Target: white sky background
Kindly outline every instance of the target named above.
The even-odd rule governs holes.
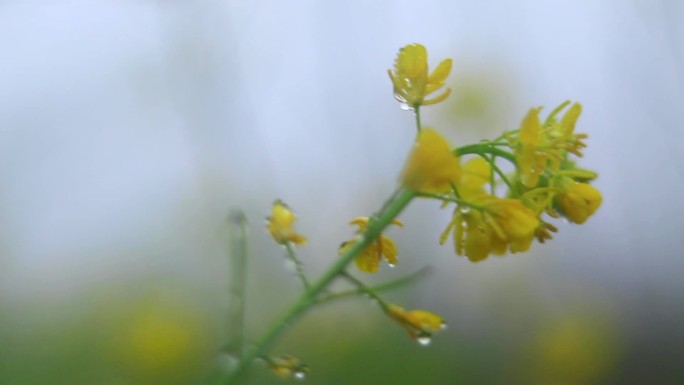
[[[391,190],[414,133],[412,116],[397,107],[386,72],[400,46],[417,41],[429,48],[432,66],[445,57],[455,58],[451,80],[468,70],[505,80],[506,105],[497,121],[509,122],[507,127],[493,127],[488,136],[515,127],[529,106],[545,105],[549,109],[566,99],[581,101],[585,108],[578,130],[591,134],[583,165],[598,170],[605,204],[585,226],[563,225],[553,245],[535,249],[551,268],[591,275],[629,287],[681,288],[684,202],[684,130],[680,119],[684,101],[684,2],[673,1],[347,1],[111,1],[0,1],[0,277],[3,285],[54,293],[80,282],[91,282],[137,270],[195,267],[205,254],[221,254],[222,221],[229,208],[243,206],[250,216],[256,233],[274,198],[283,198],[300,213],[302,232],[328,242],[311,245],[311,254],[326,253],[348,234],[346,220],[372,211]],[[478,136],[466,127],[445,127],[437,105],[426,113],[426,123],[439,122],[438,128],[455,141]],[[421,242],[433,242],[448,220],[446,211],[425,227]],[[434,264],[451,257],[451,247],[435,249]],[[487,263],[493,268],[512,265],[497,259]],[[255,242],[267,239],[255,234]]]

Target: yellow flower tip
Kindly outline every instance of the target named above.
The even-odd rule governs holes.
[[[429,101],[424,101],[425,97],[444,86],[446,79],[451,71],[452,63],[451,59],[447,59],[441,62],[433,72],[429,75],[428,68],[428,57],[426,48],[419,44],[411,44],[401,48],[398,54],[395,62],[394,71],[390,70],[388,72],[394,88],[395,98],[401,103],[405,104],[410,108],[416,109],[421,105],[435,104],[447,98],[450,90],[436,98]]]
[[[573,182],[567,190],[559,196],[559,202],[561,210],[565,217],[572,222],[580,224],[584,223],[600,206],[602,202],[602,196],[599,190],[588,184],[584,183]]]
[[[296,357],[286,355],[284,356],[274,357],[270,358],[267,362],[271,370],[279,377],[284,379],[289,378],[303,379],[308,371],[308,366],[304,364]]]
[[[542,139],[539,115],[541,108],[531,108],[523,119],[519,130],[518,143],[515,149],[515,157],[521,181],[526,187],[531,188],[535,187],[538,183],[541,175],[547,166],[547,162],[552,154],[540,149]]]
[[[442,61],[434,71],[430,74],[429,79],[429,84],[437,84],[444,83],[449,75],[451,71],[452,67],[452,59],[449,58]]]
[[[388,306],[387,311],[388,315],[402,326],[412,338],[419,339],[422,337],[429,337],[433,334],[444,329],[447,326],[442,317],[434,313],[424,310],[417,310],[407,311],[399,305],[392,304]]]
[[[567,138],[573,135],[576,123],[582,111],[582,107],[580,103],[575,103],[570,107],[564,115],[561,121],[561,125],[563,133]]]
[[[294,230],[294,224],[296,220],[296,216],[292,210],[285,204],[282,201],[278,200],[273,203],[271,216],[268,218],[267,225],[269,231],[276,242],[280,244],[285,244],[289,242],[296,244],[307,244],[307,238]]]
[[[528,111],[526,116],[522,120],[519,133],[519,138],[520,142],[524,145],[537,145],[539,141],[539,133],[541,126],[539,115],[541,108],[533,108]]]
[[[448,143],[440,134],[433,130],[429,129],[424,129],[420,133],[416,142],[406,162],[401,176],[401,180],[404,186],[415,191],[436,192],[442,192],[448,190],[452,183],[457,183],[461,175],[460,164],[457,156],[453,154]]]

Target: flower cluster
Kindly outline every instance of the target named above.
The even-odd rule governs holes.
[[[540,108],[531,109],[523,119],[519,129],[504,133],[501,138],[466,147],[463,151],[457,150],[450,154],[452,160],[458,159],[458,155],[477,155],[462,166],[452,167],[446,173],[445,160],[424,166],[427,162],[421,160],[417,148],[409,156],[404,170],[418,170],[410,174],[404,173],[403,181],[405,186],[417,190],[423,197],[437,199],[447,204],[454,204],[453,218],[440,238],[442,244],[451,234],[457,255],[465,255],[472,261],[481,261],[491,255],[527,251],[535,238],[543,244],[558,229],[546,220],[544,215],[553,218],[563,217],[574,223],[582,224],[600,207],[602,199],[600,192],[588,183],[597,176],[594,171],[578,168],[570,156],[581,156],[587,135],[573,133],[581,108],[580,104],[573,104],[559,121],[554,117],[570,103],[566,102],[553,111],[542,124],[539,118]],[[502,158],[514,164],[515,172],[507,174],[503,173],[496,162]],[[429,156],[436,157],[445,152],[435,148]],[[437,194],[433,193],[447,187],[448,191]],[[413,183],[418,179],[422,184]]]
[[[298,359],[290,355],[273,357],[266,354],[266,348],[285,327],[309,308],[332,299],[362,294],[371,298],[389,318],[403,328],[411,338],[423,345],[429,344],[432,335],[446,327],[442,317],[427,310],[405,310],[402,306],[386,302],[378,292],[409,282],[408,277],[369,287],[347,270],[352,261],[361,272],[372,273],[378,272],[383,260],[391,267],[398,264],[397,244],[383,232],[389,225],[404,226],[397,217],[414,198],[433,199],[453,208],[453,216],[440,238],[441,245],[452,238],[456,254],[466,256],[471,262],[482,261],[492,254],[500,255],[528,251],[536,240],[543,243],[559,230],[549,220],[562,217],[573,223],[583,224],[596,212],[602,203],[601,193],[589,183],[598,176],[594,171],[578,167],[577,162],[586,146],[587,135],[574,132],[582,110],[580,103],[564,102],[541,120],[542,107],[530,109],[522,120],[518,129],[507,131],[497,138],[455,148],[435,129],[423,129],[420,117],[420,107],[442,102],[451,94],[449,87],[437,96],[431,96],[445,87],[452,64],[451,58],[444,60],[430,73],[428,69],[427,50],[421,44],[409,44],[399,51],[393,68],[389,73],[395,96],[404,110],[413,110],[418,131],[399,177],[399,188],[373,216],[355,218],[349,223],[357,227],[356,235],[338,248],[339,259],[318,279],[310,282],[295,246],[306,244],[307,238],[295,231],[296,214],[280,200],[274,202],[267,227],[275,242],[284,247],[305,290],[299,300],[254,348],[244,350],[238,368],[232,373],[233,379],[257,357],[264,359],[275,374],[281,377],[303,378],[309,368]],[[330,285],[338,279],[344,279],[355,288],[340,293]],[[235,291],[238,295],[245,289],[243,285]],[[237,353],[245,346],[237,346]]]
[[[465,255],[472,261],[480,261],[491,255],[527,251],[535,238],[540,242],[545,242],[557,228],[546,220],[544,215],[554,218],[563,217],[573,223],[582,224],[600,207],[602,199],[600,192],[588,183],[598,176],[593,171],[578,168],[571,156],[581,157],[587,135],[575,133],[575,127],[582,110],[580,103],[565,102],[552,111],[542,123],[540,118],[541,108],[532,108],[523,119],[519,129],[506,132],[499,138],[453,150],[435,130],[420,130],[413,149],[410,153],[401,176],[402,185],[423,197],[441,200],[445,205],[454,204],[453,217],[440,239],[443,244],[451,234],[457,255]],[[449,91],[427,102],[424,97],[443,86],[451,68],[451,61],[444,60],[432,74],[427,76],[427,53],[423,46],[413,44],[404,47],[400,50],[395,63],[395,72],[390,74],[398,100],[414,108],[443,101],[449,95]],[[497,164],[498,160],[506,160],[513,164],[515,171],[506,175]],[[462,166],[460,156],[477,155]],[[556,118],[565,110],[562,118]]]

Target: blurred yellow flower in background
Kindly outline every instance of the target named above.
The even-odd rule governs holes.
[[[542,385],[552,384],[557,385],[583,385],[600,384],[614,369],[620,351],[615,331],[603,315],[579,313],[548,321],[535,337],[530,347],[531,358],[533,361],[530,372],[533,378],[530,383]]]
[[[107,347],[108,356],[121,364],[123,372],[144,383],[176,383],[177,379],[189,378],[205,365],[207,358],[211,356],[210,328],[206,321],[193,303],[181,298],[152,298],[135,303],[121,310],[110,322]]]

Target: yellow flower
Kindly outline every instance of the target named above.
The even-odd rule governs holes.
[[[582,140],[588,137],[586,134],[575,134],[574,131],[577,121],[582,111],[582,107],[580,103],[575,103],[570,107],[561,120],[560,127],[564,141],[563,145],[565,150],[577,156],[582,156],[581,150],[587,145]]]
[[[443,192],[450,188],[451,183],[457,183],[461,173],[459,160],[452,152],[447,141],[439,134],[435,131],[430,129],[425,129],[421,131],[407,160],[402,171],[401,180],[404,185],[409,188],[416,191],[433,192]]]
[[[508,251],[514,253],[528,250],[534,238],[536,231],[540,224],[537,214],[517,200],[513,199],[502,199],[487,194],[473,201],[480,208],[471,208],[467,206],[457,206],[452,220],[440,237],[440,243],[443,244],[449,236],[449,232],[453,229],[453,237],[456,255],[465,255],[470,261],[475,262],[486,259],[490,253],[500,255]]]
[[[308,366],[302,363],[298,358],[287,355],[276,357],[270,357],[267,362],[271,370],[280,378],[290,378],[303,379],[308,371]]]
[[[538,184],[541,173],[545,170],[548,158],[548,153],[540,149],[543,139],[539,117],[540,108],[533,108],[528,113],[523,120],[519,132],[517,145],[515,148],[515,156],[521,181],[523,185],[529,188],[533,188]]]
[[[445,328],[446,324],[441,316],[425,310],[417,310],[407,311],[399,305],[392,304],[387,307],[387,314],[404,328],[412,338],[419,340],[420,343],[429,343],[429,339],[432,334]],[[421,342],[421,339],[426,339]]]
[[[268,220],[267,226],[271,234],[276,242],[283,245],[289,242],[296,244],[307,244],[307,238],[297,233],[294,229],[294,224],[296,220],[296,216],[282,201],[278,200],[273,203],[272,213]]]
[[[463,164],[462,174],[459,183],[457,183],[459,193],[464,200],[471,200],[486,194],[486,190],[482,187],[490,181],[491,171],[491,167],[487,161],[480,157],[476,157]]]
[[[572,182],[566,190],[557,197],[562,214],[572,222],[579,224],[584,223],[600,206],[602,202],[602,197],[600,191],[588,184],[584,183]]]
[[[533,239],[535,231],[540,223],[536,213],[522,204],[519,200],[511,199],[502,199],[495,197],[484,204],[484,213],[485,219],[499,238],[505,240],[509,245],[510,251],[514,253],[528,250]]]
[[[428,76],[427,52],[424,46],[417,44],[410,44],[400,49],[395,62],[394,71],[388,70],[389,75],[393,84],[395,97],[400,103],[404,103],[410,108],[415,109],[422,105],[431,105],[445,100],[449,95],[452,90],[448,89],[434,99],[426,100],[424,98],[443,87],[446,79],[451,71],[452,59],[446,59],[440,63],[436,69]]]
[[[358,269],[365,272],[372,273],[376,272],[379,268],[380,262],[384,258],[391,267],[398,263],[397,256],[398,255],[396,245],[392,239],[381,234],[356,257],[355,263]],[[358,233],[362,233],[367,229],[369,218],[365,217],[357,217],[349,223],[358,226]],[[348,251],[357,241],[355,238],[342,244],[339,250],[339,254],[341,255]],[[393,220],[392,224],[403,227],[403,223],[398,220]]]

